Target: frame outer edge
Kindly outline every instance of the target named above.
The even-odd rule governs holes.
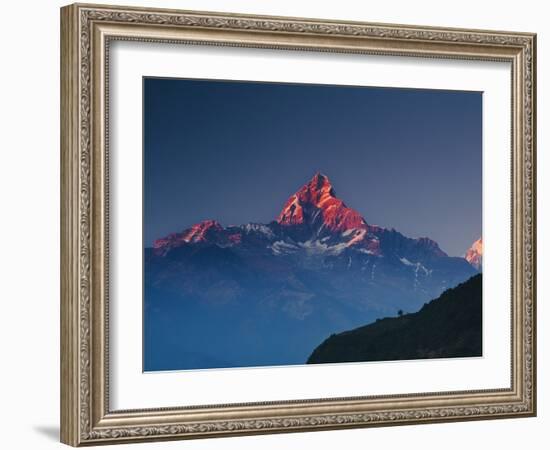
[[[60,233],[61,250],[60,259],[60,290],[61,294],[60,317],[61,328],[60,339],[61,354],[60,361],[60,403],[60,442],[76,447],[80,443],[79,428],[79,343],[78,254],[79,250],[78,231],[78,216],[79,206],[78,202],[79,182],[78,175],[79,157],[78,134],[79,125],[78,76],[79,71],[78,56],[78,29],[77,8],[73,5],[61,7],[60,14],[61,29],[60,44],[60,72],[61,76],[60,89],[60,145],[61,167],[60,192],[61,196]]]
[[[343,428],[529,416],[536,414],[536,271],[536,142],[535,120],[536,94],[536,36],[531,33],[500,32],[487,30],[467,30],[384,24],[345,23],[313,19],[258,16],[102,5],[76,4],[61,8],[61,441],[72,446],[223,436],[305,431]],[[218,421],[141,423],[129,427],[121,423],[101,424],[106,412],[97,401],[99,395],[104,395],[101,379],[96,383],[98,372],[97,359],[102,354],[94,350],[103,337],[91,321],[103,309],[97,305],[98,284],[93,281],[98,275],[92,264],[98,263],[94,245],[98,237],[97,218],[94,212],[97,205],[97,171],[103,169],[93,155],[97,150],[97,117],[94,111],[95,70],[92,66],[94,39],[90,24],[111,22],[145,25],[182,26],[210,32],[216,29],[229,29],[231,33],[250,28],[260,36],[273,33],[283,36],[354,37],[356,28],[362,37],[423,45],[422,54],[446,54],[455,43],[454,35],[462,46],[511,50],[504,56],[509,59],[513,53],[519,61],[521,103],[517,105],[520,118],[514,121],[523,138],[516,141],[521,151],[517,161],[522,175],[520,189],[523,232],[517,239],[521,242],[523,267],[527,262],[531,271],[527,280],[522,277],[525,289],[521,304],[530,322],[520,321],[524,344],[518,348],[523,371],[516,381],[521,384],[520,398],[510,398],[508,405],[474,404],[466,408],[453,405],[428,411],[403,409],[377,414],[345,413],[283,417],[238,418],[234,420]],[[466,59],[490,58],[491,52],[473,53]],[[432,49],[432,42],[445,46],[439,51]],[[190,23],[179,23],[181,18],[190,19]],[[526,86],[524,75],[532,75]],[[529,205],[529,214],[525,215],[525,203]],[[268,47],[279,48],[278,44],[268,43]],[[181,16],[167,20],[171,13]],[[526,51],[532,58],[524,59]],[[530,193],[526,202],[525,189]],[[526,241],[531,244],[525,252]],[[525,361],[525,350],[530,359]]]
[[[538,38],[536,32],[531,35],[531,49],[532,53],[531,66],[532,81],[531,90],[531,164],[532,196],[531,213],[532,227],[531,231],[532,247],[532,278],[531,282],[532,316],[532,375],[532,416],[537,418],[538,412],[538,393],[537,338],[538,327],[537,320],[537,307],[538,303],[537,290],[537,187],[537,167],[538,165],[537,146],[537,42]]]

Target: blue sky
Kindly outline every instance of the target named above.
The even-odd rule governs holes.
[[[144,78],[144,244],[149,247],[155,239],[186,228],[201,220],[216,219],[225,226],[253,222],[267,223],[275,219],[286,200],[319,170],[329,177],[338,196],[349,206],[359,211],[368,223],[396,229],[409,237],[427,236],[437,241],[443,250],[452,255],[462,255],[474,240],[481,236],[482,166],[482,93],[473,92],[201,80]]]

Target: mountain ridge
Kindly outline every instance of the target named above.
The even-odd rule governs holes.
[[[376,235],[386,233],[400,233],[395,230],[369,224],[357,211],[349,207],[335,195],[335,191],[328,177],[318,171],[309,182],[304,185],[294,194],[289,197],[275,221],[265,224],[250,223],[245,225],[224,227],[216,220],[208,219],[198,223],[178,233],[173,233],[154,241],[153,248],[160,254],[165,254],[173,248],[186,244],[207,241],[209,236],[212,244],[229,246],[242,244],[244,227],[245,234],[250,234],[251,230],[263,232],[267,237],[277,237],[283,229],[295,242],[320,242],[319,248],[336,236],[341,243],[346,243],[345,247],[356,246],[374,254],[381,255]],[[429,252],[433,252],[437,256],[448,256],[435,241],[427,237],[407,238]]]

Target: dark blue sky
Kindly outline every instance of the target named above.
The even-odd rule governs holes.
[[[482,93],[473,92],[222,81],[144,78],[144,244],[149,247],[155,239],[186,228],[204,219],[216,219],[225,226],[254,222],[266,223],[275,219],[286,200],[319,170],[328,176],[338,196],[361,213],[367,222],[395,229],[410,237],[427,236],[437,241],[443,250],[452,255],[460,255],[481,235],[482,169]]]

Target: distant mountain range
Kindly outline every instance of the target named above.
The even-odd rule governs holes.
[[[316,346],[331,334],[354,328],[384,316],[395,315],[398,310],[415,311],[425,302],[474,275],[477,271],[465,258],[447,256],[430,238],[409,238],[395,230],[368,224],[361,215],[338,198],[327,176],[317,172],[312,179],[288,199],[276,220],[267,224],[252,223],[226,227],[214,220],[206,220],[180,232],[171,234],[154,242],[153,248],[145,248],[145,311],[144,318],[145,370],[157,370],[292,364],[303,364]]]
[[[378,319],[373,323],[356,329],[331,336],[316,348],[308,359],[308,364],[371,361],[383,361],[438,358],[482,356],[482,275],[478,274],[454,288],[447,290],[438,298],[424,305],[418,312],[391,318]]]

